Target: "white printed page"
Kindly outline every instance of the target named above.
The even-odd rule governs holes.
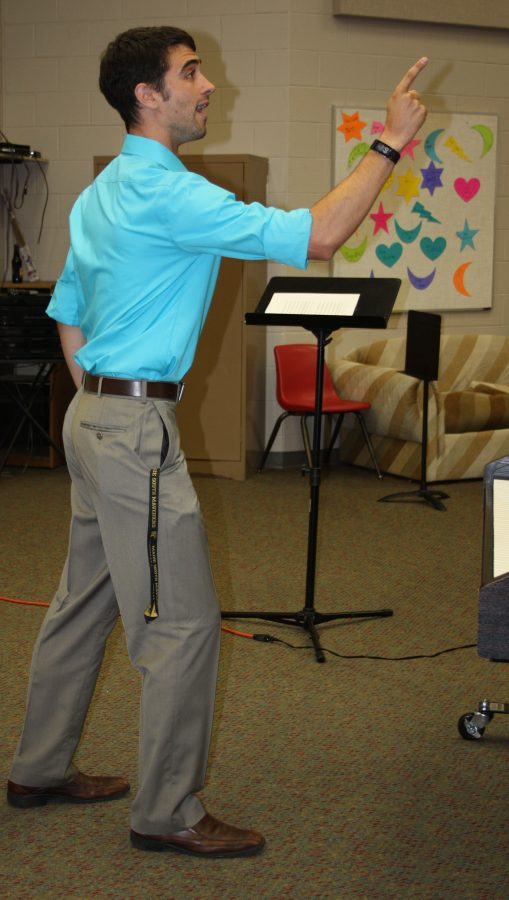
[[[509,572],[509,480],[495,478],[493,482],[493,532],[494,536],[493,557],[493,573],[495,577]]]
[[[312,292],[275,292],[268,304],[265,311],[266,314],[283,314],[329,316],[353,316],[360,294],[339,294]]]

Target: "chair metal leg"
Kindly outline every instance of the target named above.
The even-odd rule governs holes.
[[[330,456],[335,443],[339,434],[340,429],[343,421],[344,415],[343,413],[337,415],[337,418],[333,430],[332,434],[325,456],[324,464],[328,465],[330,460]]]
[[[310,416],[307,414],[302,416],[301,417],[300,422],[302,435],[304,444],[308,468],[311,469],[312,467],[312,458],[311,449],[308,430],[307,427],[307,418]]]
[[[258,470],[260,473],[263,469],[268,456],[276,437],[283,420],[292,414],[291,412],[285,411],[278,417],[271,433],[262,457]]]
[[[365,423],[361,412],[359,411],[354,413],[358,420],[363,433],[364,438],[368,448],[373,464],[376,471],[379,479],[384,478],[380,470],[375,454],[371,439]]]

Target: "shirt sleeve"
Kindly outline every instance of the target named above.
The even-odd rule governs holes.
[[[309,209],[297,209],[289,212],[257,203],[246,204],[237,200],[231,192],[212,184],[200,175],[186,172],[177,176],[168,202],[168,221],[173,240],[181,249],[243,259],[268,259],[299,268],[306,268],[312,218]]]
[[[80,289],[76,275],[75,269],[73,252],[71,247],[68,253],[65,265],[61,275],[57,282],[50,302],[46,310],[47,315],[59,322],[63,324],[74,326],[79,326],[81,321],[79,296],[80,298]]]

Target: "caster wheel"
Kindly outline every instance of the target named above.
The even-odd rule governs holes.
[[[476,714],[471,712],[461,716],[458,722],[458,729],[460,734],[463,739],[472,741],[479,740],[483,737],[485,731],[485,727],[477,726],[472,720]],[[493,714],[489,714],[487,717],[489,722],[493,718]]]

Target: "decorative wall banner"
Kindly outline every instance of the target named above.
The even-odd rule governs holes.
[[[497,117],[472,114],[429,113],[425,123],[418,135],[401,151],[401,158],[364,222],[333,258],[333,274],[339,276],[399,277],[403,282],[394,311],[409,309],[459,310],[489,308],[492,304]],[[335,107],[333,111],[334,135],[333,179],[336,184],[352,171],[382,130],[386,112],[378,110],[351,110]]]

